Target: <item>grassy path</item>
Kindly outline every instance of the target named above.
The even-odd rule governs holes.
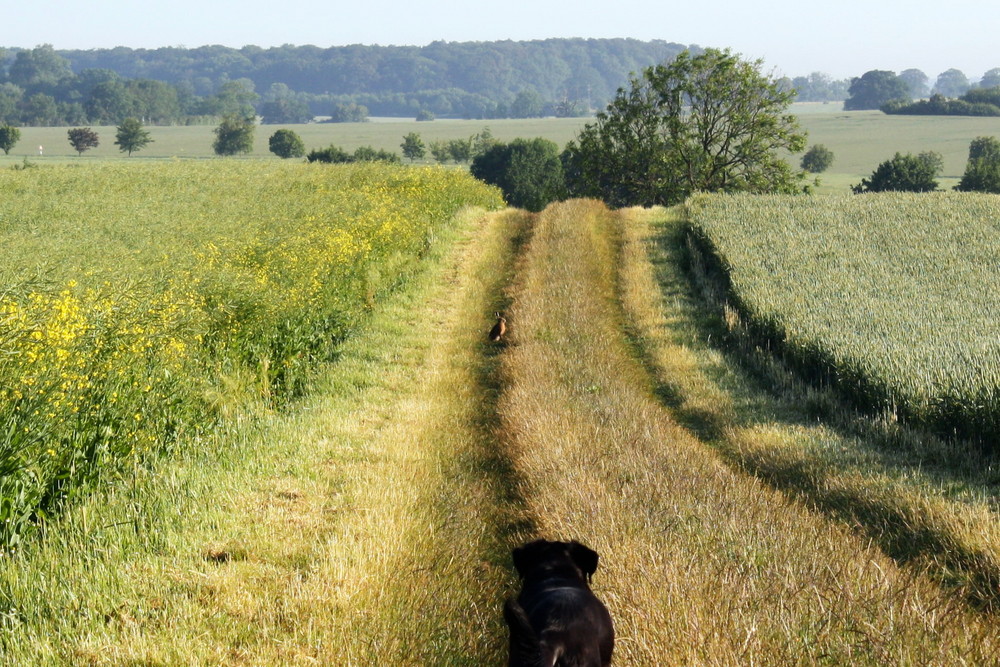
[[[676,294],[663,296],[641,242],[629,238],[634,226],[649,225],[648,212],[610,213],[594,202],[572,202],[548,209],[536,225],[512,316],[517,325],[503,370],[507,386],[500,411],[528,506],[542,535],[579,538],[603,554],[595,585],[615,616],[620,639],[617,651],[619,664],[651,665],[678,664],[992,664],[1000,646],[1000,629],[930,582],[904,569],[853,533],[729,466],[714,449],[680,426],[656,394],[661,385],[653,379],[622,331],[629,328],[642,347],[657,345],[671,327],[691,326]],[[671,363],[670,372],[692,376],[698,384],[690,391],[707,407],[733,399],[698,366],[700,360],[679,345],[671,348],[674,359],[656,354],[651,363]],[[619,294],[629,307],[619,308]]]
[[[997,664],[1000,626],[857,533],[743,471],[733,451],[752,451],[752,443],[795,440],[804,427],[778,420],[772,404],[734,386],[720,355],[702,341],[678,256],[663,244],[664,232],[677,226],[672,211],[608,211],[597,202],[569,201],[535,216],[513,211],[465,220],[460,237],[425,276],[376,310],[364,336],[350,341],[300,409],[250,433],[231,451],[205,452],[166,466],[156,481],[125,495],[81,504],[43,544],[0,568],[0,600],[16,600],[21,610],[0,607],[3,665],[501,665],[506,653],[501,601],[516,588],[508,550],[533,536],[581,540],[602,553],[594,587],[613,613],[618,634],[616,665]],[[506,309],[511,338],[505,346],[487,345],[490,312]],[[149,532],[130,531],[130,506],[143,505]]]

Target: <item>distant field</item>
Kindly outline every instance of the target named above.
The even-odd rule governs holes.
[[[889,116],[877,111],[847,112],[835,112],[800,114],[801,124],[809,133],[809,144],[823,143],[835,153],[835,160],[830,174],[848,174],[868,177],[879,163],[892,157],[895,152],[908,152],[937,151],[944,156],[944,177],[959,179],[964,171],[971,140],[978,136],[1000,136],[1000,118],[943,116]]]
[[[350,151],[360,146],[370,145],[377,149],[389,150],[398,153],[404,136],[411,132],[418,132],[426,143],[441,139],[468,138],[488,127],[496,138],[507,141],[520,137],[544,136],[562,146],[577,134],[588,119],[548,119],[519,120],[437,120],[429,122],[417,122],[411,119],[375,119],[366,123],[316,123],[297,125],[259,125],[255,135],[255,148],[250,157],[278,159],[268,149],[268,139],[277,129],[289,128],[301,136],[308,150],[326,147],[333,143]],[[8,156],[0,155],[0,165],[19,163],[26,157],[33,161],[80,161],[111,158],[126,159],[115,144],[115,127],[93,127],[100,137],[100,145],[79,157],[68,143],[67,128],[22,128],[21,140]],[[132,156],[133,160],[157,158],[215,158],[212,148],[214,125],[198,126],[148,126],[154,142]],[[44,146],[43,156],[39,157],[38,146]]]
[[[844,112],[840,103],[800,103],[792,106],[808,136],[809,144],[822,143],[834,152],[835,159],[830,171],[821,175],[820,193],[845,192],[896,152],[937,151],[943,155],[945,168],[940,184],[942,188],[949,188],[957,183],[964,170],[969,143],[977,136],[1000,136],[1000,118],[889,116],[877,111]],[[411,132],[419,133],[425,142],[470,137],[488,127],[496,138],[507,141],[519,137],[545,137],[564,147],[590,119],[584,118],[510,120],[439,120],[419,123],[411,119],[376,118],[367,123],[272,125],[258,127],[252,157],[278,160],[268,151],[268,138],[278,129],[287,127],[300,134],[309,150],[335,144],[349,151],[364,145],[399,153],[403,136]],[[22,139],[9,156],[0,156],[0,167],[22,162],[26,156],[33,161],[81,161],[101,159],[125,159],[114,144],[114,127],[95,127],[101,138],[101,146],[77,157],[67,141],[66,128],[22,128]],[[197,158],[215,158],[211,146],[214,126],[150,127],[154,142],[130,159]],[[44,156],[38,156],[38,145],[44,146]]]

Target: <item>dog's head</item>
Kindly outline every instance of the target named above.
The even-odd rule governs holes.
[[[540,539],[513,549],[513,561],[521,579],[535,578],[564,577],[578,579],[584,582],[588,582],[597,569],[599,557],[598,553],[577,541],[565,542]]]

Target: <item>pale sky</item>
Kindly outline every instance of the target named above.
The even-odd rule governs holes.
[[[91,4],[73,0],[15,0],[4,3],[0,46],[27,48],[50,43],[57,49],[223,45],[237,48],[249,44],[265,47],[287,44],[325,47],[349,44],[424,45],[436,40],[455,41],[527,40],[556,37],[661,39],[670,42],[731,49],[749,59],[763,58],[766,70],[791,77],[822,71],[836,78],[859,76],[870,69],[921,69],[933,80],[948,68],[961,69],[972,81],[1000,63],[1000,3],[993,0],[770,0],[758,3],[728,0],[484,0],[173,0],[145,3],[128,0],[100,0]]]

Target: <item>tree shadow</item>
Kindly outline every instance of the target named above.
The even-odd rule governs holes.
[[[964,541],[943,514],[929,511],[904,493],[901,485],[879,489],[856,483],[842,483],[841,477],[852,468],[894,479],[918,479],[944,498],[988,508],[994,518],[1000,510],[1000,471],[997,460],[967,443],[947,440],[897,422],[884,415],[862,414],[833,387],[813,384],[780,361],[764,343],[736,333],[726,323],[725,284],[709,275],[692,253],[684,224],[664,224],[648,242],[649,255],[663,303],[676,310],[654,337],[695,351],[699,359],[697,371],[728,400],[710,405],[692,399],[691,391],[661,365],[649,343],[632,335],[633,346],[654,382],[654,393],[680,423],[717,450],[732,465],[849,526],[898,562],[911,564],[956,591],[976,607],[993,612],[1000,611],[1000,561],[993,551]],[[824,434],[839,445],[828,449],[799,447],[747,448],[732,440],[733,432],[753,433],[755,429]]]

